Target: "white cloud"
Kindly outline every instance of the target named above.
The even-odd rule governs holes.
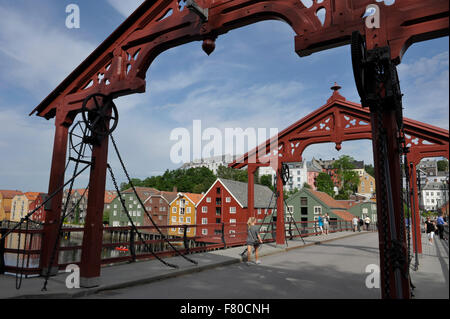
[[[403,101],[404,111],[404,116],[433,125],[448,129],[449,127],[449,76],[448,65],[449,53],[446,51],[430,57],[422,57],[411,63],[402,63],[398,68],[402,92],[404,95]]]
[[[84,60],[95,47],[89,42],[77,39],[69,33],[65,33],[45,20],[31,19],[29,13],[0,6],[0,58],[0,65],[2,69],[0,76],[9,82],[17,82],[20,87],[29,91],[39,97],[46,96],[49,90],[53,90],[70,72]]]
[[[144,1],[145,0],[125,0],[127,1],[121,0],[107,0],[108,3],[121,14],[125,17],[127,17],[133,13]]]

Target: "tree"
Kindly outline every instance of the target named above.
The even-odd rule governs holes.
[[[217,172],[217,177],[220,178],[238,181],[243,182],[248,182],[248,175],[247,170],[243,170],[235,169],[225,166],[222,165],[218,167]],[[257,177],[255,180],[258,181]]]
[[[334,186],[333,182],[331,178],[328,174],[322,172],[321,171],[316,178],[316,186],[318,191],[324,192],[331,196],[335,195],[334,194]]]
[[[370,175],[375,178],[375,172],[374,168],[371,164],[369,165],[365,165],[364,168],[366,172]]]
[[[269,187],[272,191],[274,189],[272,180],[272,176],[270,175],[263,175],[260,177],[259,184]]]
[[[306,181],[303,185],[303,188],[312,189],[312,188]]]
[[[437,167],[438,171],[448,171],[449,167],[449,165],[448,160],[444,159],[442,160],[438,160],[437,163]]]
[[[354,167],[353,162],[355,161],[352,157],[347,155],[344,155],[334,162],[333,167],[336,171],[340,184],[340,188],[339,193],[343,194],[338,196],[343,199],[348,199],[349,194],[356,192],[360,182],[359,176],[357,172],[353,171]]]

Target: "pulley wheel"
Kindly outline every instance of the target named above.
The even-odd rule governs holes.
[[[91,131],[94,136],[106,136],[112,133],[116,129],[118,122],[118,117],[119,119],[117,108],[113,101],[111,97],[105,95],[100,93],[96,93],[87,97],[83,102],[81,112],[83,120],[86,124],[87,128]],[[92,108],[88,108],[88,104],[92,104]]]
[[[367,92],[366,93],[365,80],[366,73],[365,70],[364,65],[367,56],[367,52],[364,38],[362,36],[358,31],[353,31],[351,39],[351,53],[353,70],[355,81],[356,86],[361,100],[365,100]]]
[[[281,172],[281,176],[283,185],[286,185],[289,180],[290,176],[290,172],[289,167],[287,164],[282,164]]]
[[[69,146],[70,144],[69,152],[70,156],[72,151],[78,156],[81,158],[91,157],[85,154],[88,147],[92,153],[92,148],[91,144],[87,142],[89,139],[88,133],[89,131],[84,121],[78,121],[72,128],[69,134]]]

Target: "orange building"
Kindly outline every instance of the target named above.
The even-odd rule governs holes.
[[[176,198],[169,204],[169,225],[196,225],[196,206],[203,196],[203,194],[187,193],[178,193]],[[184,227],[170,227],[168,234],[174,236],[178,236],[182,237],[184,234]],[[189,237],[194,237],[196,234],[196,229],[193,227],[188,227],[186,235]]]
[[[22,194],[22,192],[17,190],[0,190],[0,221],[6,220],[10,220],[11,216],[10,214],[11,212],[12,201],[15,196],[18,195]]]
[[[29,213],[29,210],[30,204],[36,200],[40,194],[39,192],[26,192],[26,193],[14,196],[12,200],[11,207],[11,213],[10,220],[18,222]]]

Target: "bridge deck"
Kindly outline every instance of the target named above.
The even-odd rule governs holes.
[[[374,299],[381,298],[380,290],[376,288],[368,289],[365,284],[368,275],[365,271],[366,265],[379,263],[378,246],[378,233],[363,233],[342,232],[323,236],[305,237],[305,244],[299,239],[288,242],[288,246],[277,247],[273,244],[264,244],[260,252],[262,265],[241,263],[240,255],[244,248],[239,247],[205,253],[188,255],[199,262],[198,267],[179,257],[173,257],[166,260],[181,267],[177,269],[172,269],[155,260],[104,267],[102,271],[101,286],[89,289],[67,289],[65,285],[67,273],[62,273],[50,279],[47,292],[40,292],[43,285],[43,278],[32,278],[24,279],[21,290],[15,290],[14,276],[0,276],[0,298],[64,298],[77,297],[100,298],[196,298],[200,299],[223,298],[278,299],[291,298]],[[419,260],[420,264],[417,272],[411,271],[413,283],[417,286],[414,291],[417,298],[449,298],[448,257],[448,245],[435,238],[435,246],[428,246],[424,238],[424,251]]]

